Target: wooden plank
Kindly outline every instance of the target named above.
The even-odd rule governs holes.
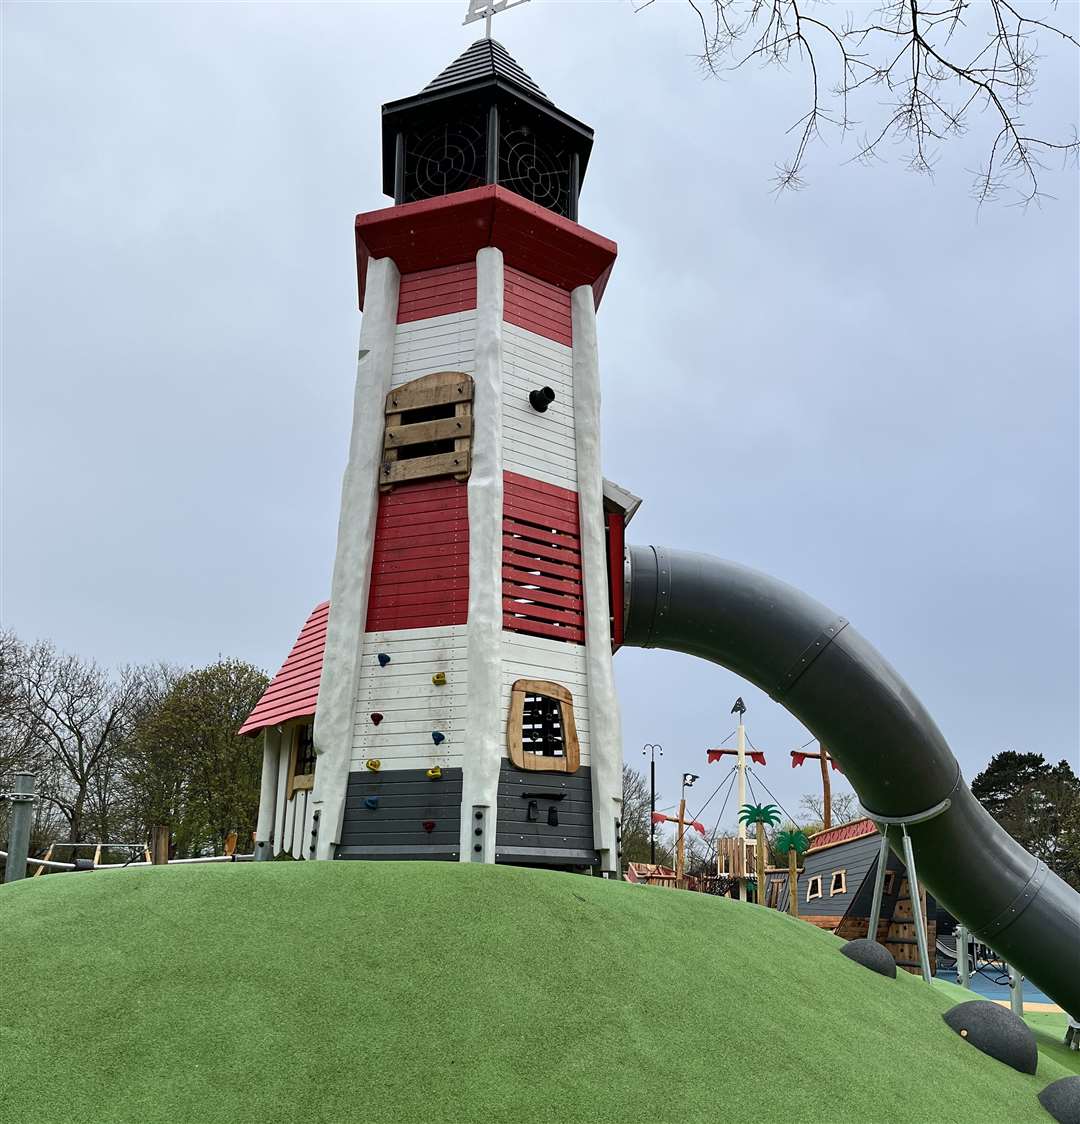
[[[391,484],[438,475],[462,474],[468,472],[470,464],[470,453],[457,451],[406,460],[384,460],[380,476],[381,482]]]
[[[385,410],[387,414],[420,408],[472,400],[473,394],[473,383],[471,377],[462,372],[434,372],[390,391],[387,397]]]
[[[384,449],[397,448],[414,444],[449,439],[468,439],[472,433],[472,420],[470,415],[466,414],[462,416],[404,425],[398,424],[392,427],[388,423],[384,436]],[[467,445],[461,446],[455,445],[455,450],[469,447]],[[460,409],[465,403],[458,403],[454,409]]]

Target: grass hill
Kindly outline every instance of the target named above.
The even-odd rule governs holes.
[[[983,1055],[955,1035],[940,1018],[955,999],[908,976],[889,981],[841,957],[838,940],[801,922],[737,902],[549,872],[475,865],[404,863],[264,863],[53,876],[0,888],[0,1121],[30,1124],[179,1122],[253,1124],[532,1122],[820,1122],[902,1120],[907,1124],[1048,1123],[1035,1093],[1067,1070],[1043,1057],[1036,1077],[1024,1076]]]

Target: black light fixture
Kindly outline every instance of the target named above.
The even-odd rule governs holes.
[[[555,399],[555,392],[551,387],[545,386],[538,389],[532,390],[529,394],[529,402],[533,409],[541,413],[546,412],[550,405]]]

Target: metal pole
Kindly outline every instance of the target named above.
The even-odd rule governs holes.
[[[655,752],[653,749],[650,754],[651,759],[650,764],[650,862],[654,867],[656,862],[655,845],[656,826],[652,819],[652,815],[655,811]]]
[[[867,935],[868,939],[877,942],[877,934],[880,918],[881,906],[886,867],[888,860],[889,852],[887,836],[888,826],[882,825],[879,849]]]
[[[970,989],[969,935],[967,928],[960,924],[956,929],[957,955],[957,970],[958,984],[962,987]]]
[[[22,772],[14,774],[14,791],[7,797],[12,806],[10,813],[8,857],[6,861],[4,882],[11,882],[22,879],[26,876],[26,865],[29,848],[35,789],[35,779],[33,774]]]
[[[902,825],[904,854],[908,878],[909,892],[916,931],[921,969],[924,980],[929,985],[932,981],[927,943],[927,935],[915,865],[913,850],[910,838],[906,831],[906,826]]]
[[[738,806],[740,813],[746,802],[746,782],[745,729],[741,712],[739,711],[737,731],[737,788]],[[738,824],[737,833],[741,875],[739,879],[739,901],[748,901],[746,874],[746,825],[740,817]]]
[[[1023,989],[1023,975],[1011,965],[1007,965],[1009,978],[1010,1000],[1010,1006],[1013,1013],[1022,1019],[1024,1012]]]

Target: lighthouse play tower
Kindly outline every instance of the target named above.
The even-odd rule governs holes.
[[[355,232],[362,323],[351,442],[344,479],[330,601],[314,610],[288,658],[241,732],[266,739],[257,856],[505,862],[614,872],[618,866],[622,754],[611,658],[622,631],[623,529],[638,500],[601,478],[596,309],[616,255],[615,244],[577,224],[578,200],[592,145],[592,129],[558,109],[498,42],[478,40],[418,95],[383,106],[383,188],[395,205],[357,216]]]

